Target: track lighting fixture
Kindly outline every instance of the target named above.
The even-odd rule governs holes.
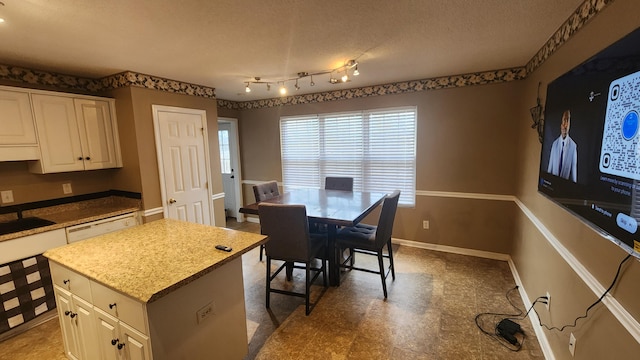
[[[310,78],[309,86],[314,86],[315,84],[313,76],[325,75],[329,74],[329,82],[332,84],[342,83],[350,81],[349,71],[354,76],[359,76],[358,63],[356,60],[348,60],[343,65],[333,69],[320,71],[312,73],[306,72],[298,72],[295,77],[270,81],[264,81],[259,77],[254,77],[254,79],[246,82],[245,91],[248,93],[252,91],[251,84],[265,84],[268,92],[273,84],[279,85],[279,92],[282,96],[287,94],[286,83],[290,81],[294,83],[294,87],[297,91],[301,89],[299,82],[299,80],[308,77]],[[334,72],[337,74],[344,72],[344,75],[339,79],[334,76]]]

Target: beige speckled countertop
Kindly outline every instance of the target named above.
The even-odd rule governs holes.
[[[46,251],[44,256],[113,289],[145,303],[152,302],[229,262],[265,242],[267,237],[262,235],[168,219],[162,219],[139,226],[100,236]],[[234,248],[231,252],[220,251],[214,248],[218,243]]]
[[[140,210],[140,200],[116,196],[102,198],[36,209],[24,211],[23,216],[28,217],[34,216],[55,222],[55,224],[51,225],[23,231],[0,235],[0,242],[26,236],[89,222],[138,211]],[[5,214],[0,216],[0,220],[7,221],[17,219],[16,214]]]

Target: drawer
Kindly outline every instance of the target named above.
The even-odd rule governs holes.
[[[144,334],[147,334],[145,323],[144,307],[142,303],[94,281],[91,281],[91,290],[94,306],[128,324]]]
[[[52,278],[54,284],[89,302],[92,301],[90,284],[89,283],[89,279],[78,273],[50,260],[49,262]]]

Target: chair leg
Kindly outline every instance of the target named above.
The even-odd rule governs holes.
[[[395,269],[393,257],[393,253],[391,239],[389,239],[387,243],[388,252],[390,264],[390,267],[392,275],[392,279],[395,280]]]
[[[380,272],[380,274],[382,282],[383,291],[385,299],[387,298],[387,293],[386,280],[384,268],[384,263],[383,258],[382,249],[380,249],[377,254]]]
[[[305,288],[305,311],[306,315],[310,315],[310,266],[310,262],[307,261],[306,264]]]
[[[322,270],[323,282],[323,286],[326,288],[328,285],[327,272],[327,264],[328,260],[322,259],[321,258],[322,264]]]
[[[263,244],[261,245],[260,246],[259,260],[261,263],[263,259],[264,245],[265,244]]]
[[[268,255],[266,258],[266,308],[270,308],[270,288],[271,274],[270,269],[271,263],[271,259]]]
[[[350,263],[350,267],[351,265],[353,268],[355,261],[355,252],[353,248],[349,248]]]

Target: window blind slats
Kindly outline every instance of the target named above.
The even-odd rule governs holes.
[[[312,115],[296,117],[284,117],[280,120],[282,152],[283,180],[287,187],[308,187],[323,188],[325,176],[348,176],[354,178],[354,191],[391,192],[397,189],[401,191],[400,203],[406,205],[415,205],[415,189],[416,107],[355,112]]]

